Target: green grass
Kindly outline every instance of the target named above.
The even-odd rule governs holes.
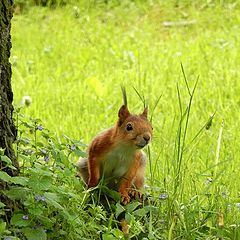
[[[226,239],[240,239],[239,178],[239,112],[240,70],[239,35],[240,10],[238,2],[224,1],[206,3],[202,1],[194,3],[183,1],[176,6],[174,1],[148,1],[144,3],[140,1],[123,1],[121,5],[114,1],[106,5],[100,1],[95,7],[92,1],[76,4],[78,10],[71,5],[55,9],[32,7],[21,15],[15,15],[12,22],[12,50],[11,61],[14,62],[12,82],[16,106],[24,95],[29,95],[32,99],[32,105],[21,112],[28,116],[41,119],[44,127],[48,128],[62,141],[64,135],[87,143],[101,130],[111,126],[116,122],[118,110],[122,103],[120,84],[126,86],[128,95],[129,107],[132,112],[141,112],[144,106],[132,87],[146,98],[151,113],[160,95],[163,95],[153,114],[154,138],[149,151],[150,155],[146,184],[151,185],[150,193],[156,197],[163,193],[168,193],[168,199],[154,202],[157,207],[159,216],[158,221],[163,220],[161,227],[153,222],[147,227],[148,237],[167,239],[215,239],[222,236]],[[166,21],[177,22],[185,20],[196,20],[193,25],[166,27],[162,24]],[[215,111],[211,127],[207,130],[204,126]],[[224,216],[224,226],[218,226],[220,214]],[[193,89],[199,77],[192,101],[189,94]],[[181,63],[187,79],[185,83]],[[79,18],[73,14],[79,10]],[[78,158],[70,158],[74,163]],[[189,114],[184,115],[185,108]]]

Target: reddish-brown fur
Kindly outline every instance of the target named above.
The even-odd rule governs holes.
[[[104,174],[108,177],[119,180],[118,186],[118,190],[121,195],[122,202],[125,204],[130,201],[130,196],[137,197],[141,197],[140,189],[142,188],[144,181],[144,177],[146,156],[141,150],[144,146],[148,144],[152,136],[152,128],[150,123],[147,118],[147,108],[145,108],[143,113],[139,115],[130,114],[125,103],[120,109],[118,114],[119,118],[116,124],[113,128],[108,129],[94,138],[88,149],[88,158],[80,159],[77,166],[82,177],[89,187],[93,187],[97,185],[100,179]],[[129,129],[131,124],[132,130]],[[134,185],[135,190],[132,189]]]

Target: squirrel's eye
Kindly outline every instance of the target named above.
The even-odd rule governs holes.
[[[127,131],[129,131],[133,130],[133,127],[131,123],[128,123],[126,126]]]

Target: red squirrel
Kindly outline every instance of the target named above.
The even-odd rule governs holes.
[[[125,88],[122,87],[123,99],[124,103],[118,111],[118,120],[114,127],[105,130],[96,136],[92,141],[88,149],[88,158],[80,158],[76,165],[80,176],[82,177],[88,188],[96,186],[101,178],[108,181],[108,185],[112,188],[117,188],[121,196],[121,203],[126,204],[131,200],[130,196],[136,198],[141,198],[142,195],[140,191],[143,186],[146,163],[146,154],[141,149],[145,147],[152,139],[152,128],[151,124],[147,118],[148,108],[146,107],[142,113],[138,115],[132,114],[129,112],[127,104],[127,98]]]

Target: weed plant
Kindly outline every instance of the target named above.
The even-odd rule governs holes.
[[[21,167],[21,176],[12,178],[1,171],[0,180],[11,183],[11,187],[0,194],[14,201],[13,211],[9,213],[10,206],[0,205],[2,219],[0,225],[0,235],[13,239],[125,239],[119,228],[120,217],[126,218],[129,225],[129,239],[240,239],[239,178],[239,109],[239,32],[240,11],[238,1],[122,1],[118,3],[114,1],[81,1],[55,9],[32,7],[21,15],[15,15],[12,24],[12,36],[13,46],[11,59],[13,66],[13,84],[16,106],[23,98],[29,100],[30,106],[15,114],[19,132],[16,151]],[[112,126],[116,122],[118,109],[121,105],[120,83],[127,87],[130,111],[137,112],[142,106],[142,101],[149,105],[150,113],[154,129],[154,137],[151,145],[146,151],[149,157],[144,203],[134,201],[125,207],[119,204],[118,194],[102,186],[92,191],[86,191],[80,179],[75,176],[74,164],[80,156],[84,156],[86,148],[85,144],[102,129]],[[11,162],[5,156],[1,156],[1,161]]]

